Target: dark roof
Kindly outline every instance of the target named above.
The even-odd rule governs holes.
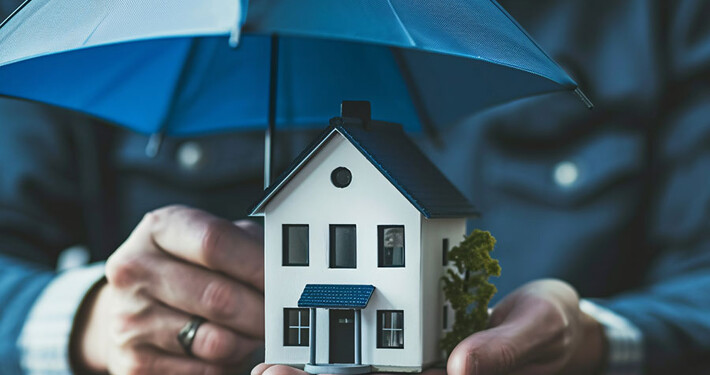
[[[336,131],[344,136],[427,218],[467,217],[478,216],[478,212],[468,200],[424,154],[405,133],[401,126],[397,124],[371,121],[366,128],[359,120],[347,118],[334,118],[324,131],[265,192],[263,198],[258,201],[251,211],[252,216],[257,214],[274,195],[305,163],[332,134]]]
[[[335,308],[362,309],[366,307],[374,291],[375,287],[371,285],[348,285],[326,284],[307,284],[304,289],[298,301],[298,307],[315,308]]]

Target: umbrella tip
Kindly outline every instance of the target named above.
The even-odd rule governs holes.
[[[231,31],[230,34],[228,43],[231,48],[236,48],[239,46],[240,36],[240,30],[236,29]]]
[[[574,91],[574,92],[577,96],[589,110],[590,110],[594,109],[594,105],[592,102],[586,95],[578,86]]]

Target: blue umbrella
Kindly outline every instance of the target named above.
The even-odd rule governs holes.
[[[322,127],[342,100],[361,99],[372,101],[374,118],[402,123],[410,130],[449,125],[487,106],[525,96],[564,90],[576,92],[588,106],[592,106],[573,81],[494,0],[381,1],[351,0],[241,0],[160,0],[128,1],[106,0],[28,0],[0,26],[0,94],[70,108],[146,134],[192,135],[225,130],[317,125]]]
[[[369,98],[378,118],[410,123],[412,107],[401,67],[404,62],[419,91],[430,95],[423,102],[433,117],[443,125],[460,116],[492,104],[534,94],[578,88],[572,79],[532,41],[528,35],[495,1],[443,0],[432,2],[414,1],[314,0],[252,1],[240,47],[229,48],[228,37],[237,38],[238,23],[244,19],[246,3],[232,0],[186,1],[173,0],[130,2],[126,1],[30,0],[0,26],[0,94],[44,102],[84,112],[147,134],[164,127],[174,134],[192,134],[224,129],[264,127],[268,118],[268,79],[271,41],[264,35],[281,34],[278,124],[290,125],[324,121],[332,114],[333,104],[349,98]],[[389,47],[401,47],[397,55]]]

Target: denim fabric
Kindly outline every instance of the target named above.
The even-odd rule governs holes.
[[[501,260],[503,275],[497,281],[498,299],[526,281],[552,276],[570,282],[579,292],[629,319],[642,330],[646,339],[646,367],[649,374],[706,374],[710,365],[710,137],[710,3],[704,0],[662,1],[505,0],[500,2],[579,83],[598,107],[590,113],[570,94],[554,94],[518,101],[487,110],[433,136],[414,135],[427,154],[482,212],[484,217],[470,221],[470,227],[491,230],[498,240],[495,256]],[[167,138],[157,158],[145,157],[147,138],[65,112],[4,99],[0,105],[0,253],[0,330],[5,338],[0,346],[1,373],[16,373],[18,355],[13,344],[34,299],[51,279],[58,252],[75,244],[87,244],[94,260],[104,259],[121,243],[145,212],[172,202],[200,207],[230,219],[240,219],[261,192],[262,133],[217,134],[188,140],[201,145],[202,161],[188,169],[178,156],[187,139]],[[277,134],[278,166],[282,169],[307,143],[312,134],[285,130]]]
[[[579,106],[575,98],[560,93],[510,103],[471,117],[452,130],[440,134],[441,142],[421,141],[429,154],[483,213],[482,219],[471,221],[470,226],[490,230],[498,240],[495,255],[501,262],[503,276],[496,281],[500,298],[525,281],[546,277],[560,278],[573,284],[584,297],[605,299],[604,305],[629,319],[645,333],[648,373],[707,373],[710,365],[710,216],[710,57],[710,4],[706,1],[504,1],[500,2],[585,89],[597,107],[591,112]],[[574,166],[575,178],[556,175],[564,167]]]

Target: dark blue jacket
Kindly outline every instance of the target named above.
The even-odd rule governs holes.
[[[607,306],[629,318],[644,331],[647,341],[647,367],[652,374],[710,373],[710,21],[710,2],[703,0],[653,1],[509,0],[501,2],[533,36],[585,89],[598,107],[590,113],[570,94],[554,94],[507,104],[480,114],[451,129],[418,139],[422,147],[485,215],[470,225],[492,231],[499,241],[495,255],[501,260],[504,275],[496,281],[502,296],[524,282],[541,277],[557,277],[572,283],[584,297],[601,298]],[[89,245],[93,259],[105,259],[121,242],[146,211],[172,202],[193,205],[232,219],[240,218],[261,192],[262,144],[260,132],[194,138],[205,153],[202,162],[191,170],[181,166],[177,156],[186,139],[167,139],[157,159],[145,157],[146,138],[62,111],[11,101],[0,103],[0,259],[0,355],[5,373],[18,371],[15,341],[33,300],[51,278],[58,251],[78,243]],[[281,133],[279,165],[284,166],[308,142],[307,134]]]

